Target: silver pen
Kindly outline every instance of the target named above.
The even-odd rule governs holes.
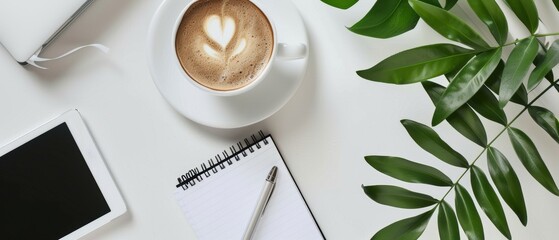
[[[261,217],[264,211],[271,196],[276,183],[277,167],[273,166],[268,175],[266,179],[265,184],[261,193],[260,197],[254,210],[252,216],[244,233],[243,240],[250,240],[252,237],[257,225],[258,221]]]

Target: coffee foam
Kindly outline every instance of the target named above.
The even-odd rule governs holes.
[[[273,38],[272,27],[264,14],[254,4],[247,0],[198,0],[186,11],[177,32],[176,43],[177,55],[181,64],[189,76],[202,85],[215,90],[227,91],[241,88],[249,84],[260,75],[269,62],[273,49]]]

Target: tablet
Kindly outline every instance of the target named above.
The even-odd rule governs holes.
[[[126,212],[126,206],[95,144],[77,110],[71,110],[0,149],[0,239],[77,239],[107,223]]]

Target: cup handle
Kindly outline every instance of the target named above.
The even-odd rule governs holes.
[[[279,59],[288,60],[294,60],[304,58],[307,54],[307,46],[304,44],[298,43],[300,44],[294,44],[278,43],[277,55]]]

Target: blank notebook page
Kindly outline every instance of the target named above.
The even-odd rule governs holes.
[[[260,141],[261,149],[254,148],[254,152],[250,153],[247,149],[247,156],[242,158],[238,161],[233,160],[233,164],[229,165],[215,173],[192,186],[186,189],[178,188],[174,194],[187,219],[196,233],[199,239],[241,239],[264,185],[267,175],[273,166],[278,166],[276,186],[262,217],[259,221],[253,237],[254,240],[269,240],[302,239],[311,240],[324,238],[287,168],[271,137],[269,136],[264,140]],[[266,139],[268,144],[262,144]]]

